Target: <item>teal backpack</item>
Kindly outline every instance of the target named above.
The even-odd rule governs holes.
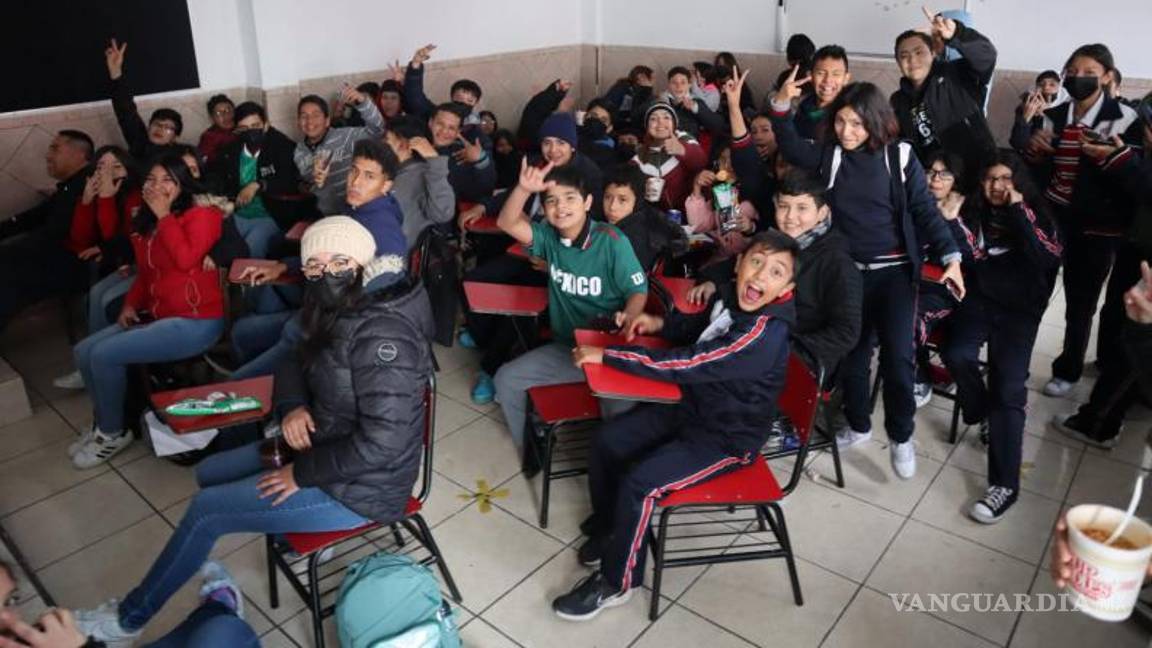
[[[348,568],[336,600],[336,618],[341,648],[461,648],[454,611],[442,597],[438,582],[430,569],[406,556],[378,553],[357,561]]]

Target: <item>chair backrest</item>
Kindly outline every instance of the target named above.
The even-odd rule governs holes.
[[[787,493],[794,489],[801,476],[816,417],[822,398],[823,369],[818,364],[814,369],[809,363],[800,349],[794,348],[789,356],[784,388],[780,395],[778,402],[779,412],[789,418],[795,430],[799,443],[792,475],[782,490]]]
[[[430,494],[433,468],[433,457],[436,401],[437,395],[435,374],[430,372],[423,398],[424,408],[424,423],[422,435],[422,461],[420,483],[417,499],[423,503]]]
[[[416,243],[408,253],[407,267],[408,275],[418,281],[422,280],[426,267],[430,241],[433,234],[432,230],[434,226],[430,226],[424,228],[421,232]]]

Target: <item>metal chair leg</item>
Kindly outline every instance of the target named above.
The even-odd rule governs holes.
[[[398,547],[403,547],[405,543],[404,538],[401,532],[398,524],[392,523],[391,528],[393,537]]]
[[[778,505],[773,503],[768,506],[776,520],[775,525],[778,539],[784,551],[796,605],[802,607],[804,603],[797,571],[783,512]]]
[[[961,410],[961,406],[958,400],[954,400],[950,428],[949,443],[954,445],[957,441],[959,421]]]
[[[667,527],[671,510],[666,509],[661,512],[659,527],[654,538],[650,538],[653,554],[653,578],[649,617],[651,621],[657,621],[660,615],[659,610],[660,596],[664,566],[665,543],[667,536]]]
[[[309,554],[307,561],[308,581],[308,588],[310,596],[310,604],[314,635],[315,648],[324,648],[325,644],[323,628],[323,620],[321,602],[320,582],[318,571],[320,551]]]
[[[409,517],[419,528],[420,540],[435,558],[437,565],[453,599],[458,603],[462,603],[462,596],[449,570],[443,555],[438,547],[426,522],[420,514],[415,514]]]
[[[831,450],[833,460],[837,486],[843,489],[845,484],[839,449],[834,437],[832,437]]]
[[[548,523],[551,485],[552,461],[555,439],[555,426],[543,426],[543,446],[541,454],[541,470],[542,484],[541,507],[539,518],[540,529],[547,529]]]
[[[275,541],[271,535],[266,535],[266,560],[269,583],[269,598],[271,609],[277,609],[279,606],[278,585]]]

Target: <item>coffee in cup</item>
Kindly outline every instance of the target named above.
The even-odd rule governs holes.
[[[1152,552],[1152,526],[1134,516],[1117,540],[1107,545],[1103,544],[1123,521],[1125,511],[1109,506],[1086,504],[1073,507],[1066,514],[1069,546],[1072,554],[1071,568],[1072,572],[1067,588],[1078,610],[1095,618],[1106,621],[1123,621],[1131,615],[1144,582]]]

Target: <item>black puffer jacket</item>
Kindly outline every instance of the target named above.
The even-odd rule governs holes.
[[[855,347],[860,335],[863,291],[861,274],[851,257],[847,240],[839,232],[829,231],[817,238],[801,251],[799,272],[796,278],[796,324],[793,329],[793,335],[802,342],[805,349],[816,355],[824,368],[826,377],[831,377],[842,359]]]
[[[424,420],[423,397],[433,366],[429,339],[434,324],[425,288],[402,282],[369,294],[365,303],[336,322],[333,343],[305,370],[296,362],[284,362],[276,375],[274,400],[281,413],[306,403],[316,424],[312,448],[298,455],[293,465],[294,478],[300,487],[318,487],[361,516],[387,524],[402,517],[420,469]]]

